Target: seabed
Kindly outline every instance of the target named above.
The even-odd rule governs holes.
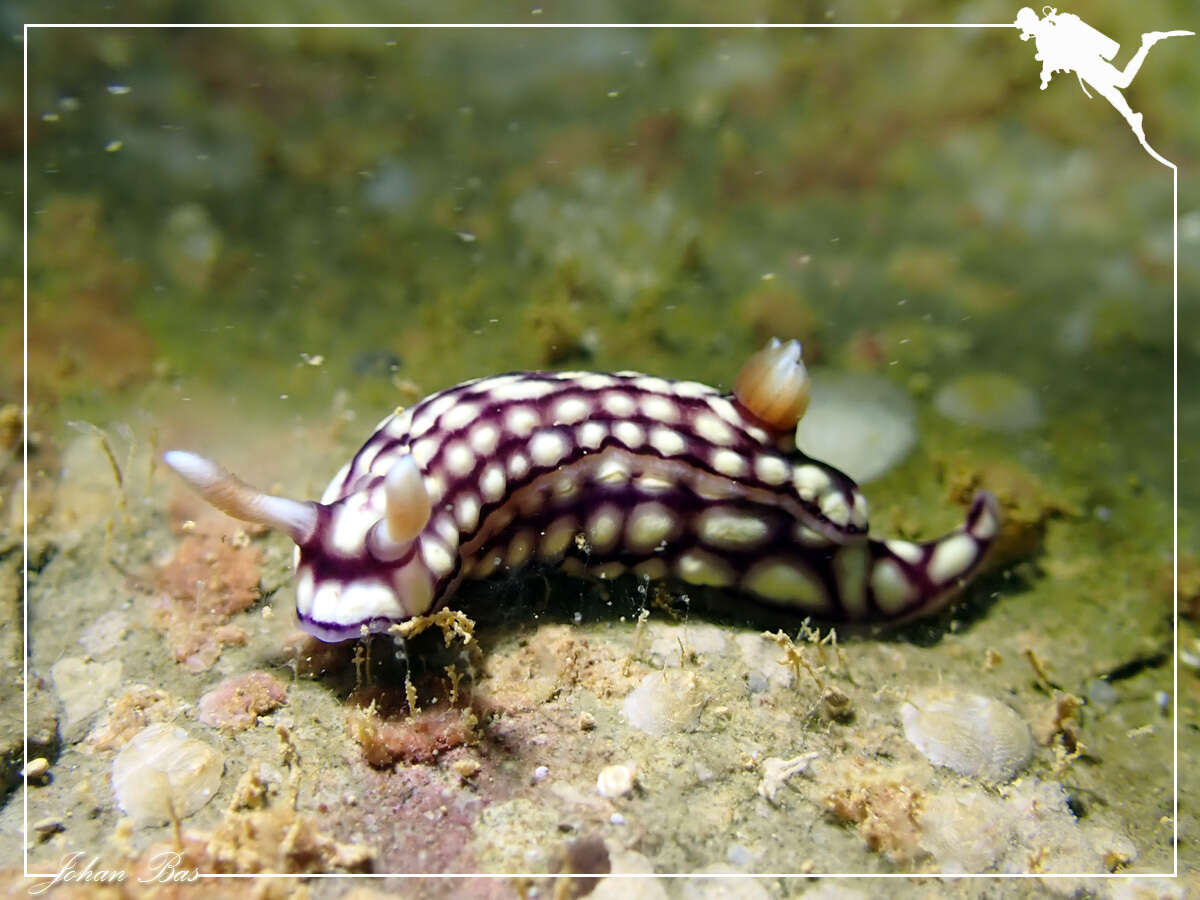
[[[777,877],[829,873],[1023,873],[1077,878],[887,881],[894,896],[1172,896],[1196,890],[1195,857],[1181,847],[1182,880],[1107,881],[1095,875],[1170,872],[1174,837],[1200,825],[1186,801],[1173,822],[1172,744],[1178,703],[1181,760],[1195,754],[1200,627],[1194,397],[1181,395],[1179,682],[1173,693],[1171,179],[1112,115],[1061,79],[1041,93],[1030,49],[1005,30],[78,30],[29,32],[29,495],[21,495],[21,339],[15,280],[7,281],[8,325],[2,657],[11,684],[22,685],[22,609],[28,602],[29,746],[38,776],[21,785],[21,692],[0,699],[5,760],[0,852],[4,881],[20,883],[23,846],[33,871],[55,871],[76,850],[135,875],[165,848],[204,872],[283,873],[266,894],[335,897],[355,887],[380,896],[870,897],[883,883]],[[866,486],[875,534],[924,539],[955,526],[976,488],[992,489],[1007,512],[1004,539],[988,568],[944,615],[891,632],[733,623],[686,590],[535,575],[472,587],[454,604],[474,625],[469,638],[434,627],[407,640],[324,646],[296,633],[290,542],[209,512],[157,460],[162,449],[187,446],[286,496],[314,497],[387,412],[469,377],[531,368],[632,369],[728,387],[743,359],[771,335],[802,340],[815,388],[848,376],[907,396],[906,453]],[[1200,84],[1195,55],[1167,45],[1139,74],[1137,100],[1158,148],[1188,172],[1200,147],[1200,121],[1185,108]],[[936,764],[906,737],[901,709],[934,693],[945,702],[946,759],[985,761],[973,775]],[[1200,220],[1181,202],[1179,308],[1195,310]],[[1172,5],[1109,11],[1105,31],[1134,41],[1145,23],[1172,26]],[[362,873],[523,873],[530,878],[356,882]],[[127,792],[119,806],[112,775],[120,758],[160,789]],[[993,731],[953,716],[982,707],[969,694],[1006,707]],[[1030,753],[1010,778],[998,758],[1025,739]],[[149,727],[167,750],[140,758],[135,736]],[[28,595],[21,584],[23,500],[28,502]],[[1181,370],[1194,368],[1200,344],[1183,332]],[[621,873],[685,873],[686,880],[618,880]],[[1180,793],[1195,796],[1195,767],[1181,766]],[[240,891],[239,881],[203,881],[209,893]]]

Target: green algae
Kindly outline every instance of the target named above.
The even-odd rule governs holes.
[[[1096,822],[1124,832],[1138,849],[1131,871],[1170,869],[1170,726],[1154,696],[1169,689],[1171,506],[1170,180],[1112,116],[1062,81],[1039,93],[1030,48],[1005,31],[923,32],[277,30],[145,32],[97,29],[30,33],[30,377],[48,511],[32,523],[35,544],[61,549],[31,583],[33,668],[45,674],[62,654],[79,655],[75,634],[116,601],[146,611],[138,575],[173,547],[164,512],[173,486],[159,475],[132,495],[124,518],[104,510],[122,488],[56,476],[58,459],[85,456],[66,420],[129,424],[139,453],[181,439],[292,495],[313,496],[384,413],[465,378],[540,366],[638,370],[726,385],[769,330],[790,329],[829,362],[875,372],[918,396],[920,438],[911,457],[869,487],[875,533],[930,536],[956,524],[970,489],[996,490],[1017,529],[1007,552],[956,612],[908,634],[847,643],[857,720],[840,725],[809,718],[821,695],[813,685],[748,697],[741,660],[722,657],[698,676],[710,696],[698,729],[656,745],[619,724],[620,682],[580,677],[530,710],[504,709],[518,735],[484,767],[495,779],[464,827],[482,868],[511,868],[565,822],[580,834],[600,833],[660,871],[693,871],[748,858],[751,871],[793,871],[808,858],[823,870],[894,871],[899,866],[826,817],[821,779],[784,793],[786,817],[755,799],[761,758],[795,756],[814,743],[848,773],[850,757],[902,753],[886,691],[976,678],[1032,720],[1051,699],[1022,655],[1033,650],[1060,689],[1078,694],[1138,659],[1160,659],[1113,680],[1115,707],[1085,711],[1086,756],[1064,763],[1043,747],[1033,773],[1068,785]],[[343,840],[378,839],[387,865],[404,857],[343,793],[390,797],[350,762],[335,682],[297,681],[284,714],[316,774],[303,799],[344,816]],[[1022,434],[986,433],[938,417],[931,395],[968,371],[1004,372],[1036,392],[1046,418]],[[102,844],[116,821],[99,759],[66,745],[57,784],[30,796],[35,819],[81,803],[99,812],[38,847],[39,857]],[[1166,155],[1194,166],[1200,135],[1186,108],[1200,75],[1164,45],[1158,68],[1139,77],[1137,98]],[[274,619],[246,619],[251,644],[225,650],[223,674],[277,666],[290,615],[285,542],[267,537],[266,582]],[[144,628],[129,636],[125,674],[193,704],[209,684],[177,669],[158,638]],[[640,793],[618,809],[599,804],[588,786],[602,764],[638,758]],[[581,659],[637,653],[633,622],[607,621],[580,629]],[[1137,15],[1111,10],[1104,30],[1128,40],[1150,19],[1172,28],[1178,7],[1142,4]],[[487,650],[506,662],[551,639],[535,627],[498,630]],[[222,740],[240,762],[275,754],[268,728]],[[1197,487],[1182,484],[1181,537],[1195,543]],[[1194,723],[1200,703],[1195,672],[1180,673],[1181,715]],[[547,759],[559,792],[535,791],[528,774]],[[1194,266],[1184,252],[1180,304],[1194,311]],[[906,771],[922,792],[945,787],[906,757]],[[215,828],[226,794],[188,827]],[[437,772],[438,786],[466,805],[461,786]],[[19,385],[18,353],[7,353],[6,381]],[[583,710],[600,723],[595,733],[571,727]],[[1195,433],[1194,399],[1184,396],[1183,425]],[[0,826],[13,831],[19,804],[8,802]],[[532,808],[536,829],[512,837]]]

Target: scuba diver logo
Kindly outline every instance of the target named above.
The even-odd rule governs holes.
[[[1194,35],[1191,31],[1154,31],[1143,34],[1140,48],[1122,70],[1118,70],[1111,62],[1119,50],[1120,45],[1073,14],[1059,13],[1054,7],[1042,7],[1043,17],[1039,17],[1033,9],[1024,6],[1018,13],[1014,25],[1021,30],[1021,41],[1034,37],[1037,52],[1034,58],[1042,62],[1041,89],[1045,90],[1054,74],[1061,71],[1075,73],[1085,94],[1090,99],[1089,86],[1108,101],[1127,121],[1141,145],[1155,158],[1167,165],[1172,165],[1154,151],[1147,142],[1142,124],[1143,115],[1133,111],[1121,91],[1128,87],[1142,66],[1151,47],[1167,37]]]

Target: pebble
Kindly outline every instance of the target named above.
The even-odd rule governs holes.
[[[1165,717],[1169,715],[1171,703],[1171,696],[1168,691],[1160,690],[1154,694],[1155,703],[1156,707],[1161,715]]]
[[[65,825],[61,820],[56,817],[46,817],[32,824],[31,829],[38,835],[41,840],[44,840],[55,834],[65,831]]]
[[[43,757],[38,757],[30,761],[21,772],[29,779],[39,779],[47,774],[49,767],[49,763],[47,759]]]
[[[946,767],[962,775],[977,778],[987,782],[1008,782],[1023,770],[1032,760],[1034,749],[1033,737],[1027,724],[1016,712],[1002,702],[976,694],[944,688],[936,688],[922,692],[900,708],[905,738],[933,763]]]
[[[66,741],[72,742],[84,737],[93,718],[104,706],[107,698],[121,681],[123,667],[119,660],[104,663],[88,662],[76,657],[66,657],[55,663],[50,671],[55,693],[63,709],[62,735]]]
[[[728,848],[727,855],[727,859],[730,864],[740,867],[746,867],[751,865],[754,860],[754,855],[748,848],[740,844],[733,844]]]
[[[803,452],[818,459],[836,460],[838,467],[861,485],[878,477],[904,460],[914,446],[917,436],[915,407],[907,392],[880,377],[865,375],[833,375],[819,371],[813,377],[812,403],[797,427],[796,442]]]
[[[1042,422],[1042,413],[1038,399],[1031,390],[1011,376],[1001,373],[982,373],[959,376],[940,388],[934,399],[935,409],[945,417],[960,424],[973,426],[995,431],[1014,432],[1033,428]]]
[[[129,628],[128,616],[120,610],[110,610],[97,618],[78,638],[78,642],[90,657],[99,657],[118,647]]]
[[[180,819],[191,815],[203,807],[219,789],[224,766],[221,756],[205,743],[188,737],[185,730],[160,722],[142,729],[117,756],[113,763],[111,779],[119,808],[141,825],[161,824],[171,820],[171,810]]]

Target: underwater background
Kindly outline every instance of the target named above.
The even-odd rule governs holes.
[[[5,463],[3,662],[20,685],[23,601],[28,601],[31,753],[48,764],[28,793],[30,834],[22,834],[21,692],[0,700],[4,761],[1,864],[15,880],[24,844],[40,872],[79,849],[134,872],[167,845],[207,872],[543,872],[565,891],[662,896],[867,896],[877,882],[569,880],[570,873],[1158,873],[1170,871],[1177,823],[1183,872],[1195,872],[1195,767],[1180,767],[1180,822],[1172,822],[1174,702],[1181,760],[1195,755],[1200,711],[1200,601],[1196,291],[1200,269],[1196,37],[1159,42],[1126,94],[1156,151],[1179,165],[1178,321],[1172,308],[1172,172],[1145,153],[1113,107],[1062,72],[1041,92],[1033,47],[1011,29],[520,28],[41,28],[28,31],[28,118],[20,112],[21,20],[80,21],[97,14],[80,4],[7,8],[0,127],[8,204],[0,223]],[[799,338],[814,379],[814,422],[801,447],[867,482],[873,533],[928,538],[955,526],[976,487],[996,492],[1007,516],[1004,546],[955,611],[896,633],[763,635],[668,598],[562,579],[512,581],[471,591],[463,610],[479,620],[472,648],[448,647],[432,633],[409,642],[410,667],[378,639],[365,651],[315,646],[295,636],[289,542],[207,514],[155,460],[176,445],[215,457],[252,483],[298,499],[314,497],[387,412],[465,379],[523,368],[630,369],[728,387],[744,359],[771,337]],[[967,776],[920,752],[901,710],[943,708],[953,752],[993,760],[1007,738],[963,724],[983,714],[974,696],[1008,707],[1029,730],[1033,761],[1009,779]],[[998,3],[762,4],[738,13],[746,22],[1011,22],[1018,7]],[[1158,2],[1070,9],[1122,44],[1122,65],[1146,30],[1197,27],[1190,4]],[[461,2],[439,8],[437,21],[547,23],[638,20],[635,4],[495,8]],[[1175,697],[1172,607],[1173,337],[1179,323],[1179,670]],[[417,6],[257,6],[256,17],[421,20]],[[200,760],[186,777],[130,752],[124,762],[158,799],[121,797],[115,762],[150,728],[167,758]],[[1117,894],[1117,881],[989,882],[996,895]],[[429,896],[555,891],[550,881],[421,882]],[[28,354],[22,345],[21,125],[28,129]],[[134,21],[189,22],[190,4],[139,3],[104,12]],[[687,4],[654,12],[656,21],[705,22],[729,15],[720,4]],[[21,494],[22,363],[28,364],[29,493]],[[245,21],[241,5],[208,3],[205,21]],[[23,500],[28,500],[28,595],[21,585]],[[650,730],[629,704],[641,691],[660,719]],[[311,895],[337,896],[356,882],[308,882]],[[1183,896],[1184,882],[1146,881],[1150,895]],[[977,897],[974,882],[944,882],[940,893]],[[417,884],[370,882],[369,890],[417,891]],[[889,881],[899,897],[931,888]]]

